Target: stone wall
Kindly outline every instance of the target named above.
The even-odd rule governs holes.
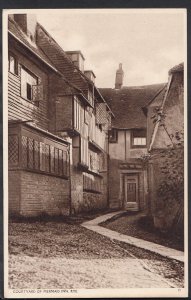
[[[149,190],[151,206],[151,213],[154,219],[154,223],[157,228],[164,230],[170,229],[173,225],[178,213],[184,206],[183,185],[183,173],[182,178],[180,173],[179,168],[182,169],[182,174],[184,171],[183,158],[178,159],[175,163],[176,157],[173,157],[172,150],[164,149],[162,150],[153,150],[151,154],[150,171],[149,178],[150,182],[149,186],[150,186]],[[178,151],[181,157],[181,150],[174,150],[175,152]],[[183,228],[183,223],[180,223],[179,226]],[[175,164],[179,163],[181,164],[178,166]]]

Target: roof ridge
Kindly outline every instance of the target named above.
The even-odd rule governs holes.
[[[75,66],[70,58],[66,53],[68,51],[64,51],[64,50],[59,44],[46,30],[38,21],[37,24],[48,36],[55,44],[58,49],[62,52],[65,58],[71,65],[73,69],[78,71],[80,76],[81,74],[85,80],[89,83],[91,83],[91,82],[87,76],[76,66]]]

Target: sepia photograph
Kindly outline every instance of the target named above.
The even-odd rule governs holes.
[[[4,181],[4,284],[5,298],[46,298],[163,297],[184,297],[188,295],[188,255],[187,184],[187,13],[186,9],[11,9],[3,10],[3,67]]]

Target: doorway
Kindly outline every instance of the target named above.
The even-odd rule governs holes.
[[[125,197],[124,205],[125,209],[132,210],[136,211],[139,210],[139,192],[138,185],[139,181],[138,174],[126,174],[124,178],[124,187]]]

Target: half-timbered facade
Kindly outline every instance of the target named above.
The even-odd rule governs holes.
[[[109,133],[109,196],[110,194],[109,203],[110,207],[114,208],[137,211],[148,209],[148,177],[147,168],[144,167],[143,163],[143,159],[147,153],[147,146],[148,142],[147,133],[147,120],[141,108],[150,101],[154,96],[159,91],[164,87],[164,84],[160,84],[144,86],[122,87],[124,74],[121,63],[116,73],[115,89],[109,88],[102,88],[100,91],[110,106],[115,116],[112,122],[112,127]]]

